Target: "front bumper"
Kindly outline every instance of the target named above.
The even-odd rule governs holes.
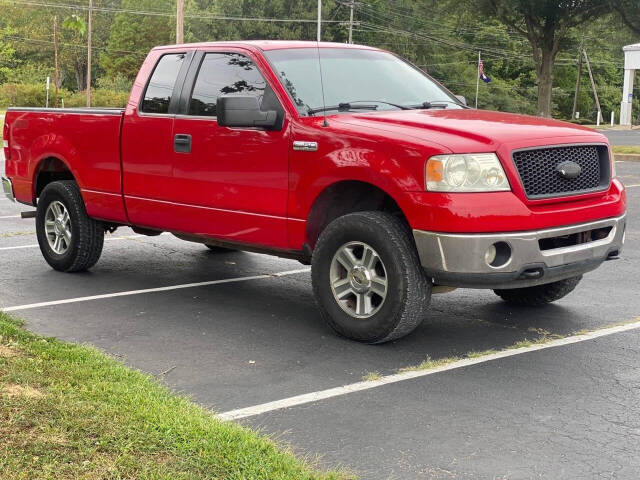
[[[435,284],[458,287],[503,289],[528,287],[552,282],[583,274],[596,268],[607,259],[617,256],[622,251],[626,224],[626,215],[619,217],[564,227],[541,230],[512,233],[478,234],[449,234],[414,230],[414,237],[422,266],[433,279]],[[498,243],[498,255],[492,265],[487,262],[486,252]]]
[[[5,177],[2,177],[1,181],[3,190],[8,199],[15,202],[15,199],[13,187],[11,180]]]

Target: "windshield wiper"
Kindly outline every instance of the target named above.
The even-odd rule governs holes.
[[[418,105],[412,106],[412,108],[417,109],[443,108],[446,109],[447,105],[445,104],[450,104],[458,106],[464,108],[468,108],[463,105],[459,103],[453,101],[445,100],[436,100],[430,102],[426,101]]]
[[[340,111],[359,110],[375,110],[379,107],[376,105],[354,105],[351,103],[344,102],[337,105],[313,108],[308,109],[307,112],[310,115],[315,115],[313,114],[334,110]]]
[[[344,102],[336,106],[321,107],[309,109],[307,113],[312,114],[330,110],[346,111],[351,110],[377,110],[377,105],[358,105],[356,104],[368,102],[372,104],[383,104],[392,106],[401,110],[409,110],[416,107],[410,106],[405,106],[390,102],[379,100],[358,100],[356,101]]]
[[[378,103],[392,106],[402,110],[409,110],[413,108],[409,106],[405,106],[390,102],[378,100],[361,100],[359,101],[352,101],[348,103],[362,103],[367,102],[374,103]]]

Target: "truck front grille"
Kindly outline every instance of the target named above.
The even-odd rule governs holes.
[[[573,146],[550,147],[513,151],[512,157],[528,199],[534,199],[565,196],[602,190],[608,187],[610,179],[610,166],[609,151],[606,145],[571,145]],[[574,178],[565,178],[560,172],[558,166],[564,162],[573,162],[579,165],[581,169],[580,174]]]

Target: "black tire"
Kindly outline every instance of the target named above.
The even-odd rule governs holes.
[[[432,283],[422,270],[410,229],[403,221],[390,214],[382,212],[357,212],[340,217],[329,224],[320,236],[312,256],[312,278],[314,294],[322,316],[329,326],[344,337],[369,344],[381,343],[397,339],[410,333],[423,322],[427,315],[431,294]],[[340,305],[334,296],[331,285],[331,263],[337,252],[349,242],[364,242],[376,251],[386,270],[387,288],[386,298],[380,304],[377,311],[367,318],[356,318],[345,311]]]
[[[583,276],[579,276],[547,284],[524,288],[500,290],[493,291],[506,302],[511,304],[525,306],[540,306],[548,304],[563,298],[572,292],[577,287]]]
[[[216,253],[228,253],[238,251],[233,249],[214,245],[205,244],[205,245],[211,252]]]
[[[88,217],[80,191],[75,181],[56,181],[47,185],[40,196],[37,207],[36,224],[37,237],[41,252],[49,265],[56,270],[66,272],[75,272],[84,271],[94,266],[101,256],[104,240],[104,228],[101,222]],[[45,218],[47,210],[52,203],[56,201],[62,203],[69,214],[71,237],[67,250],[61,254],[56,253],[48,242],[45,226]]]

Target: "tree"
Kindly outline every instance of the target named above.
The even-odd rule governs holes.
[[[121,5],[123,10],[150,12],[158,12],[160,15],[133,15],[127,12],[117,13],[110,28],[106,49],[100,57],[100,64],[109,78],[115,78],[121,75],[130,80],[134,80],[147,53],[155,46],[169,44],[175,41],[175,17],[162,15],[175,13],[175,0],[123,0]]]
[[[77,89],[80,90],[86,88],[86,82],[87,60],[86,53],[77,48],[65,49],[65,60],[69,63],[73,65],[74,74],[76,81]],[[84,41],[87,31],[86,23],[80,15],[76,14],[72,14],[64,20],[62,24],[63,30],[63,39],[70,38],[69,42],[74,45],[77,40],[78,45]]]
[[[547,117],[551,117],[552,109],[552,94],[555,59],[569,30],[611,11],[612,7],[608,2],[600,0],[479,0],[479,4],[482,9],[489,12],[507,26],[525,37],[530,42],[538,81],[538,114]]]
[[[619,15],[622,20],[635,34],[640,35],[640,0],[613,0],[613,7]]]

